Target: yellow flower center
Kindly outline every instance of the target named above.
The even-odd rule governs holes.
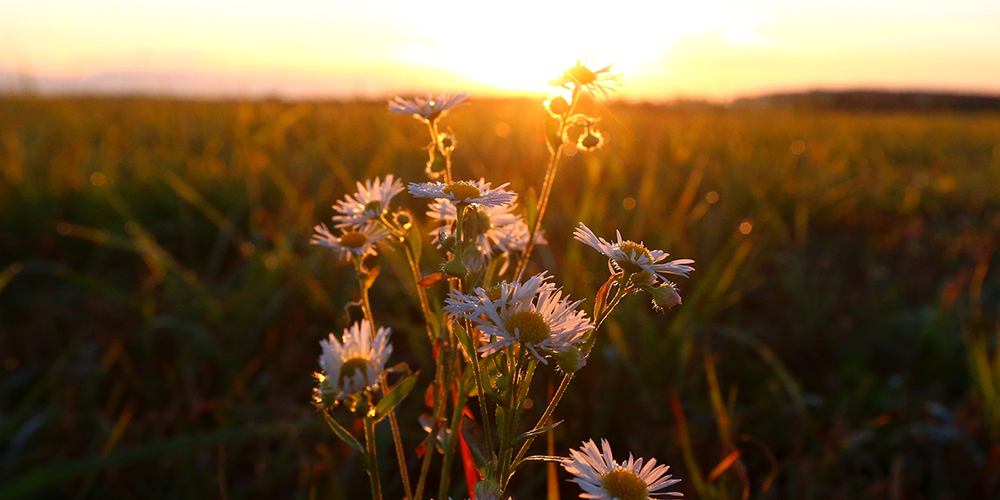
[[[649,498],[647,484],[638,475],[633,472],[623,468],[617,468],[605,474],[602,478],[602,485],[610,497],[622,500],[646,500]]]
[[[496,284],[486,289],[485,293],[487,297],[492,301],[496,301],[500,299],[502,292],[502,288],[500,284]]]
[[[356,371],[360,371],[365,380],[365,384],[368,385],[371,381],[367,380],[367,375],[365,367],[371,367],[374,371],[374,365],[369,359],[362,357],[355,357],[347,360],[343,363],[338,376],[338,381],[341,388],[344,384],[345,378],[353,376]]]
[[[586,85],[594,82],[596,77],[593,71],[586,67],[581,65],[576,65],[567,70],[566,73],[570,80],[579,85]]]
[[[631,274],[643,271],[642,267],[633,262],[639,260],[645,256],[650,264],[653,260],[651,252],[643,245],[632,241],[627,240],[617,246],[625,255],[624,259],[616,261],[624,271]]]
[[[360,248],[368,241],[368,237],[364,233],[357,231],[348,231],[338,238],[338,242],[341,246],[351,248]]]
[[[456,201],[461,202],[471,198],[478,198],[481,194],[479,188],[475,185],[467,181],[460,181],[449,184],[443,188],[443,192],[454,197]]]
[[[520,342],[535,345],[544,341],[551,336],[551,330],[544,318],[539,313],[532,311],[518,311],[510,315],[506,323],[508,333],[514,335],[516,330],[519,334],[519,338]]]

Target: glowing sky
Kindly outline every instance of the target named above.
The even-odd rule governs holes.
[[[209,95],[378,96],[407,91],[469,90],[478,95],[545,90],[547,81],[581,57],[596,55],[599,66],[613,61],[626,78],[620,96],[638,99],[697,97],[720,99],[775,90],[858,87],[1000,92],[1000,1],[859,0],[711,2],[672,1],[558,2],[510,0],[504,2],[442,1],[344,1],[292,0],[280,2],[217,0],[0,0],[0,88],[32,87],[44,91],[148,92]]]

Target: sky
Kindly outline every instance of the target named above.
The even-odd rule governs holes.
[[[1000,0],[844,0],[678,1],[552,2],[541,0],[508,0],[503,2],[362,0],[287,0],[280,2],[213,0],[0,0],[0,90],[27,89],[51,93],[142,93],[205,96],[362,97],[463,90],[482,97],[545,92],[547,82],[583,57],[600,67],[612,63],[624,82],[616,97],[652,101],[686,98],[722,100],[777,91],[858,88],[1000,93]]]

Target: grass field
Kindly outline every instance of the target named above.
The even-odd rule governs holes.
[[[1000,494],[1000,358],[997,342],[1000,295],[1000,114],[938,114],[805,112],[684,105],[662,107],[615,104],[594,110],[611,142],[596,154],[576,154],[561,167],[545,227],[550,245],[535,255],[573,297],[592,297],[607,273],[605,259],[571,237],[578,220],[607,237],[617,228],[679,258],[694,258],[698,270],[680,284],[684,305],[659,315],[642,296],[628,297],[601,331],[596,350],[557,411],[556,452],[605,436],[618,450],[668,462],[688,498],[741,498],[745,476],[752,498],[990,498]],[[358,457],[334,437],[309,402],[321,337],[346,326],[343,308],[356,289],[353,270],[308,241],[315,223],[330,220],[333,202],[354,190],[354,180],[393,173],[407,181],[422,181],[427,129],[408,117],[389,114],[383,103],[202,102],[136,98],[45,99],[7,96],[0,101],[0,498],[365,498],[368,490]],[[539,102],[475,101],[444,119],[457,133],[456,175],[510,183],[517,193],[540,187],[547,157]],[[415,394],[421,394],[434,370],[405,262],[382,256],[383,277],[371,293],[378,318],[392,318],[396,358],[424,371]],[[512,491],[516,499],[542,498],[544,466],[516,475]],[[733,449],[742,450],[739,462],[714,479],[709,473]],[[412,422],[424,409],[416,396],[402,405],[400,421]],[[403,440],[414,447],[423,437],[418,426],[406,425]],[[401,498],[400,482],[388,473],[385,498]],[[534,399],[544,401],[549,375],[537,377]],[[577,486],[561,481],[563,499],[579,495]],[[424,203],[403,196],[403,202],[422,215]]]

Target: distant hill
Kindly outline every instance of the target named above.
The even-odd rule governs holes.
[[[754,97],[740,98],[733,101],[732,106],[737,107],[790,108],[801,109],[867,111],[902,111],[906,110],[919,111],[1000,111],[1000,95],[968,94],[936,92],[882,91],[872,90],[849,90],[847,91],[817,91],[786,93],[777,93]]]

